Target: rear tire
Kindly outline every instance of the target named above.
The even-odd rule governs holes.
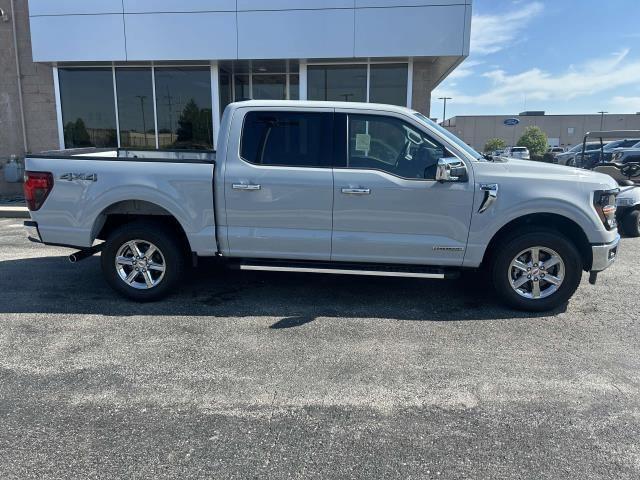
[[[551,310],[567,302],[577,289],[581,280],[583,263],[579,252],[570,240],[553,230],[538,230],[522,230],[515,232],[502,243],[499,251],[494,255],[491,270],[492,281],[497,294],[507,305],[520,310],[539,312]]]
[[[622,229],[625,235],[631,237],[640,237],[640,210],[632,210],[624,215],[622,219]]]
[[[185,268],[185,256],[184,247],[174,232],[159,223],[148,221],[137,221],[123,225],[112,232],[107,239],[101,255],[101,266],[107,283],[117,292],[135,301],[146,302],[158,300],[165,297],[177,287]]]

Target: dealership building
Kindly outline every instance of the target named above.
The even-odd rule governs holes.
[[[501,138],[510,146],[515,145],[528,126],[537,126],[546,133],[550,146],[569,147],[581,142],[586,132],[605,130],[640,130],[640,114],[585,114],[563,115],[548,115],[540,111],[523,112],[518,115],[488,115],[456,116],[446,120],[443,125],[461,139],[476,149],[481,150],[489,139]]]
[[[375,102],[409,106],[428,115],[432,90],[468,55],[472,0],[103,0],[99,1],[75,0],[0,0],[0,37],[6,47],[0,53],[0,103],[0,158],[51,149],[86,147],[214,148],[222,111],[229,102],[245,99],[297,99]]]

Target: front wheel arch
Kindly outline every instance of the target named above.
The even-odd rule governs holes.
[[[482,262],[483,266],[491,263],[493,255],[497,250],[502,242],[511,236],[517,231],[527,229],[532,231],[543,230],[554,230],[566,237],[573,242],[581,256],[584,271],[590,271],[593,260],[591,245],[586,235],[581,227],[574,221],[562,215],[550,213],[534,213],[517,218],[507,223],[496,232],[490,241],[485,251]]]

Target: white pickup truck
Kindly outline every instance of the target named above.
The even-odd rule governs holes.
[[[25,224],[32,240],[81,250],[70,257],[73,262],[100,252],[105,278],[115,290],[138,301],[158,300],[176,287],[188,263],[200,257],[217,256],[240,269],[429,278],[453,277],[465,269],[486,268],[500,297],[512,307],[537,311],[547,310],[567,301],[579,285],[583,271],[591,272],[590,281],[615,261],[619,239],[615,222],[617,184],[611,177],[582,170],[520,160],[490,161],[418,112],[386,105],[329,102],[248,101],[228,105],[222,119],[216,152],[115,150],[65,151],[33,155],[26,158],[25,192],[32,219]]]

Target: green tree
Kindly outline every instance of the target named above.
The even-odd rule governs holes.
[[[517,142],[517,146],[527,147],[532,157],[535,156],[540,156],[544,155],[548,147],[548,141],[547,136],[538,126],[530,126],[525,129],[523,134]]]
[[[183,147],[198,148],[210,148],[212,133],[212,114],[211,109],[200,109],[193,98],[185,106],[178,121],[177,136],[177,140],[175,144]]]
[[[484,152],[487,153],[492,152],[496,150],[501,150],[507,147],[506,143],[503,139],[499,138],[490,138],[486,143],[484,147]]]
[[[93,146],[87,129],[84,122],[80,117],[74,122],[68,122],[64,128],[65,144],[68,148],[77,148]]]

